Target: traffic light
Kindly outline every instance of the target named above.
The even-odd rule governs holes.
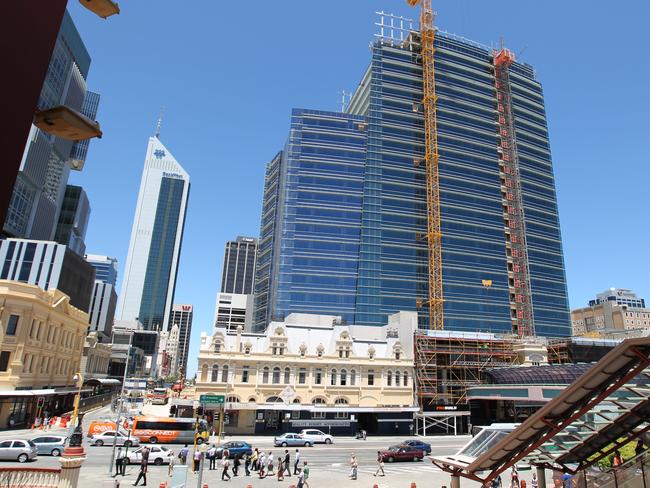
[[[170,415],[175,415],[177,411],[177,406],[175,405],[171,405],[170,408]]]
[[[37,401],[37,408],[43,408],[44,404],[44,397],[39,397]]]
[[[197,409],[197,414],[198,416],[202,416],[204,413],[204,408],[201,404]]]

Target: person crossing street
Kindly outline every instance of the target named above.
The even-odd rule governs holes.
[[[292,476],[291,475],[290,454],[288,450],[285,450],[284,461],[283,467],[282,468],[284,474],[285,470],[288,477]]]
[[[300,453],[299,449],[296,449],[294,461],[294,475],[298,475],[298,474],[300,471],[299,465],[300,459]]]

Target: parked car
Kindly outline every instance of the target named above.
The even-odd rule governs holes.
[[[390,446],[387,450],[379,452],[382,458],[385,462],[406,461],[421,461],[424,457],[424,451],[414,447],[402,445]]]
[[[412,447],[423,450],[427,456],[431,453],[431,445],[428,443],[415,439],[411,439],[409,440],[405,440],[402,444],[402,445],[406,445]]]
[[[281,447],[294,446],[300,446],[311,447],[313,444],[313,442],[300,436],[299,434],[293,433],[286,433],[282,435],[274,438],[274,444],[276,447],[283,446]]]
[[[222,458],[223,453],[224,449],[228,449],[229,453],[229,458],[234,459],[235,457],[244,456],[253,452],[252,447],[249,443],[241,441],[230,441],[217,448],[217,453],[216,451],[217,458]]]
[[[91,445],[97,446],[101,446],[106,445],[112,446],[116,435],[115,431],[106,431],[99,434],[93,435],[90,440]],[[134,446],[139,446],[141,441],[136,437],[129,437],[126,435],[119,433],[117,434],[116,445],[119,446],[125,446],[129,447]]]
[[[0,441],[0,459],[7,460],[17,461],[22,463],[27,461],[36,459],[38,453],[36,445],[31,440],[15,440],[6,440]]]
[[[303,429],[299,434],[300,437],[313,443],[313,444],[318,443],[333,444],[333,438],[331,435],[323,433],[322,431],[313,429]]]
[[[162,446],[151,446],[148,461],[149,464],[161,465],[170,463],[170,459],[174,457],[174,453],[166,447]],[[129,464],[139,464],[142,460],[142,451],[145,447],[140,447],[140,448],[130,451],[126,454]]]
[[[42,436],[32,439],[32,442],[36,445],[38,454],[42,454],[46,455],[57,456],[61,455],[64,449],[67,438],[64,436],[58,436],[53,435],[49,436]]]

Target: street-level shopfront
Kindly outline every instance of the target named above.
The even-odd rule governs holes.
[[[0,429],[22,428],[31,427],[37,415],[43,418],[46,414],[51,417],[72,411],[74,403],[74,398],[77,393],[77,388],[62,388],[60,389],[7,390],[0,391]],[[92,389],[81,389],[82,396],[92,393]],[[42,398],[41,402],[43,406],[39,407],[39,398]]]
[[[352,436],[362,429],[369,435],[411,435],[414,431],[414,414],[418,411],[418,407],[375,407],[331,406],[271,403],[262,404],[250,403],[225,403],[224,432],[230,434],[278,435],[287,432],[298,432],[304,429],[317,429],[329,434],[343,436]],[[205,413],[211,417],[216,410],[208,407]]]

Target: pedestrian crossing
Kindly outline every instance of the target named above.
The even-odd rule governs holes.
[[[395,463],[393,464],[385,463],[384,470],[386,476],[393,475],[401,475],[413,473],[414,471],[421,472],[441,472],[442,470],[425,461],[421,463]],[[350,470],[349,466],[339,463],[328,464],[315,462],[310,464],[313,471],[319,471],[337,473],[342,473],[349,476]],[[358,476],[363,474],[372,476],[376,472],[377,466],[375,465],[358,466]]]

